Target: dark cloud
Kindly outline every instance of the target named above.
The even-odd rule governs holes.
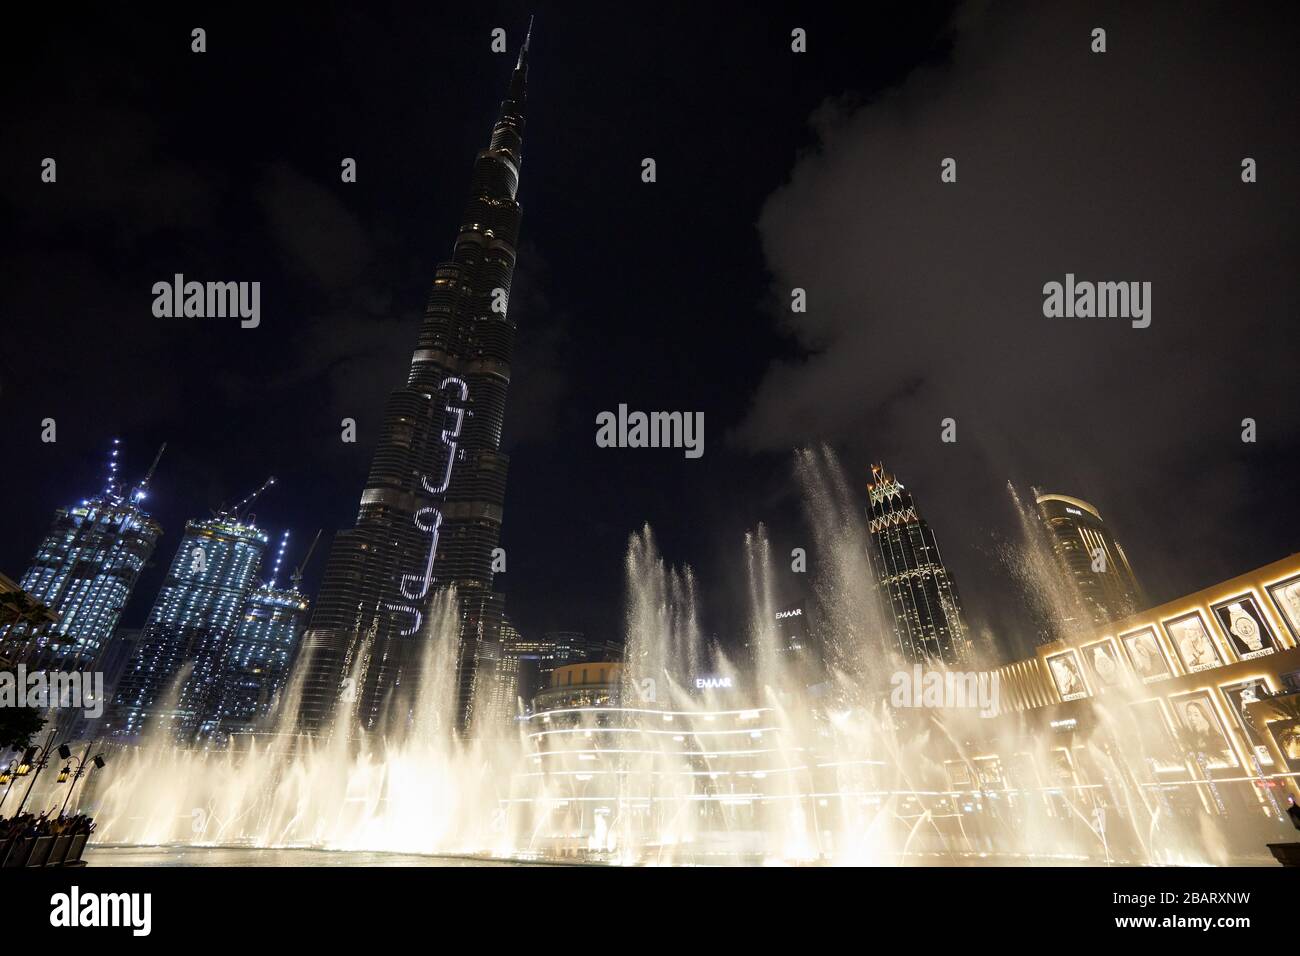
[[[842,443],[856,467],[883,456],[913,485],[944,542],[1006,527],[1005,480],[1049,486],[1094,500],[1126,541],[1138,569],[1160,597],[1277,558],[1300,540],[1296,510],[1281,499],[1290,479],[1276,461],[1293,452],[1300,416],[1294,400],[1297,224],[1296,125],[1279,121],[1295,103],[1296,73],[1275,19],[1216,15],[1211,7],[1079,9],[991,5],[965,9],[957,20],[950,61],[915,72],[896,88],[865,103],[829,99],[811,118],[819,143],[796,161],[788,182],[770,197],[757,224],[773,279],[774,308],[802,354],[771,365],[736,436],[752,449],[778,448],[819,435]],[[1092,280],[1152,281],[1153,322],[1146,330],[1116,319],[1045,319],[1042,286],[1069,273]],[[972,540],[958,558],[972,581],[984,582],[987,548]],[[1281,510],[1240,513],[1236,505],[1248,485]],[[1109,53],[1089,52],[1089,31],[1100,24],[1108,30]],[[1260,183],[1242,184],[1239,164],[1246,155],[1259,161]],[[1242,445],[1240,421],[1259,419],[1260,445]],[[791,287],[808,290],[808,314],[789,312]],[[940,419],[957,419],[958,444],[940,444]],[[940,160],[958,159],[958,183],[940,184]]]
[[[551,300],[551,274],[549,264],[536,244],[526,240],[521,243],[518,265],[512,282],[510,309],[518,324],[514,353],[520,360],[512,363],[509,412],[506,418],[505,439],[507,446],[543,441],[554,436],[563,400],[570,390],[571,371],[569,359],[572,349],[570,330],[572,315],[565,309],[556,309]]]
[[[10,206],[10,214],[21,215],[24,230],[47,235],[71,233],[96,244],[102,253],[137,252],[140,241],[180,229],[205,228],[211,221],[224,177],[186,153],[185,139],[171,135],[148,111],[142,91],[147,85],[136,64],[110,49],[98,49],[93,36],[75,34],[35,38],[36,48],[19,54],[40,59],[40,43],[47,43],[46,53],[88,64],[83,72],[37,66],[24,71],[7,90],[3,173],[0,177],[0,201]],[[40,180],[45,157],[56,161],[57,181],[51,185]]]
[[[334,191],[306,177],[286,163],[278,161],[265,172],[257,193],[266,213],[270,233],[295,270],[306,275],[323,287],[332,289],[352,286],[363,273],[371,257],[371,243],[365,228]]]

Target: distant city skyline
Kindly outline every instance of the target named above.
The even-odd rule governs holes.
[[[323,3],[306,8],[20,8],[9,24],[0,144],[0,519],[0,867],[127,867],[130,885],[35,896],[36,923],[181,938],[203,924],[181,868],[211,867],[218,899],[242,899],[252,869],[295,866],[281,924],[303,942],[344,914],[396,908],[381,870],[438,869],[462,885],[465,866],[594,875],[615,866],[852,868],[883,881],[924,868],[987,872],[958,910],[995,912],[1041,866],[1072,885],[1063,904],[1081,927],[1258,928],[1288,915],[1260,886],[1205,884],[1206,867],[1300,866],[1300,412],[1297,390],[1300,225],[1298,3],[928,0],[897,4],[491,0],[470,5]],[[907,894],[924,928],[936,893]],[[359,892],[341,868],[374,872]]]

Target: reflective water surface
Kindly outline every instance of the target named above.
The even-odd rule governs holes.
[[[246,847],[147,846],[136,847],[89,847],[84,855],[89,866],[100,867],[175,866],[255,867],[371,867],[457,867],[534,865],[525,863],[479,858],[374,852],[341,852],[312,848],[270,849]]]

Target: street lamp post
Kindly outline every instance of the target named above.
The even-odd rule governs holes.
[[[17,776],[16,770],[17,762],[16,760],[11,759],[0,772],[0,785],[5,785],[4,795],[0,795],[0,808],[2,808],[12,788]]]
[[[30,796],[37,778],[49,761],[50,752],[53,748],[53,741],[56,732],[52,729],[47,738],[46,744],[38,752],[36,762],[31,765],[35,771],[32,775],[32,779],[14,815],[16,817],[20,815],[27,800]],[[66,744],[60,747],[60,756],[63,756],[62,751],[67,750]],[[19,766],[20,776],[23,767]]]
[[[72,770],[72,777],[69,789],[60,812],[60,818],[65,814],[71,797],[77,783],[83,776],[88,776],[91,768],[101,768],[106,764],[102,753],[96,754],[94,758],[90,758],[90,752],[94,744],[87,746],[86,751],[81,758],[72,758],[72,762],[66,765],[60,776],[60,782],[66,781],[68,773]],[[71,769],[75,761],[75,772]]]

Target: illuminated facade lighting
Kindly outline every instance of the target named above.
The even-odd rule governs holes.
[[[881,464],[871,465],[872,478],[868,485],[869,503],[867,511],[871,561],[892,620],[895,649],[908,662],[940,661],[946,664],[958,664],[969,656],[970,644],[957,590],[942,559],[932,530],[920,515],[910,492]]]

